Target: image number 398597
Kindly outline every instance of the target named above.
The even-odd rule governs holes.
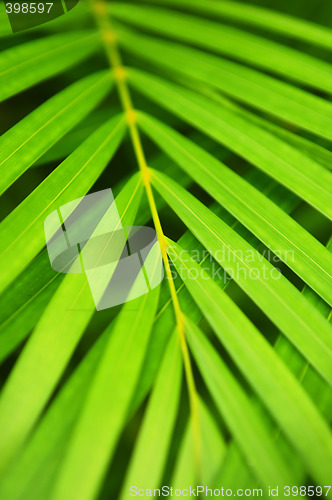
[[[70,10],[77,4],[79,0],[60,0],[29,2],[23,0],[9,1],[5,2],[5,9],[10,22],[11,28],[14,33],[22,31],[38,26],[63,15]]]

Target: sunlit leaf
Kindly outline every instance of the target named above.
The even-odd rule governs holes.
[[[91,55],[99,47],[100,41],[98,34],[89,32],[75,33],[73,32],[47,37],[29,42],[9,49],[1,53],[0,60],[0,100],[4,100],[29,87],[45,80],[63,71]]]
[[[312,475],[320,482],[329,477],[332,449],[332,440],[327,426],[312,403],[291,373],[269,345],[252,324],[230,299],[183,249],[172,241],[171,257],[184,283],[216,333],[218,337],[228,351],[243,374],[249,381],[291,442],[301,455]]]
[[[117,116],[99,128],[55,170],[11,213],[1,225],[0,234],[2,251],[1,256],[1,271],[2,275],[1,286],[2,290],[11,283],[16,276],[22,271],[42,248],[45,244],[45,240],[43,226],[45,218],[58,206],[79,196],[84,196],[97,179],[115,152],[124,135],[125,124],[122,116]]]
[[[332,217],[331,200],[331,173],[299,151],[270,133],[252,123],[225,107],[205,97],[160,78],[138,70],[130,69],[130,80],[136,88],[189,123],[235,152],[271,176],[317,208],[330,218]]]
[[[113,84],[108,72],[103,72],[85,78],[70,86],[47,101],[4,134],[0,140],[0,194],[6,189],[48,149],[74,126],[99,103],[110,89]]]

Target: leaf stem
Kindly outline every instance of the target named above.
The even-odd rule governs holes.
[[[115,80],[126,117],[131,139],[146,192],[150,209],[160,246],[171,295],[184,365],[184,367],[188,389],[195,449],[195,464],[197,480],[200,478],[201,448],[201,439],[200,432],[198,398],[185,332],[184,321],[172,275],[168,258],[168,242],[163,232],[151,185],[150,172],[149,168],[147,164],[142,143],[137,125],[136,114],[132,101],[126,78],[126,71],[122,63],[121,56],[117,47],[117,37],[112,27],[107,8],[107,3],[103,0],[91,0],[92,10],[97,24],[101,32],[103,42],[110,65],[113,70]]]

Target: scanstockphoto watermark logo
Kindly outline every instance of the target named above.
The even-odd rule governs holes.
[[[189,486],[185,488],[179,488],[165,485],[160,488],[148,489],[139,488],[138,486],[130,486],[129,497],[142,497],[146,498],[151,497],[197,497],[201,498],[230,497],[262,497],[266,498],[271,497],[327,497],[331,489],[331,485],[322,486],[306,485],[299,486],[295,485],[277,486],[279,485],[268,486],[264,488],[244,488],[234,489],[221,486],[220,488],[212,488],[208,486]]]
[[[55,271],[63,273],[85,273],[94,301],[97,310],[103,310],[134,299],[143,295],[159,285],[164,275],[160,246],[153,228],[142,226],[123,226],[110,188],[80,198],[63,205],[48,215],[44,223],[46,243],[51,266]]]
[[[246,251],[234,250],[224,247],[216,251],[205,249],[182,249],[179,253],[173,251],[171,246],[168,251],[171,256],[171,273],[172,279],[176,279],[177,277],[194,280],[198,278],[207,280],[211,278],[220,282],[225,282],[233,280],[247,279],[254,280],[279,280],[282,275],[280,266],[286,258],[287,261],[294,260],[294,252],[290,250],[282,253],[265,249],[260,254],[254,249],[247,249]],[[194,263],[200,265],[190,265],[190,261],[194,261]]]
[[[4,7],[9,20],[12,32],[14,33],[33,28],[46,23],[65,14],[72,9],[78,4],[79,0],[42,0],[38,1],[10,0],[3,1]],[[3,12],[3,5],[1,9]]]
[[[156,498],[161,497],[198,497],[202,498],[215,497],[229,497],[233,496],[256,497],[263,497],[263,490],[256,488],[239,489],[235,490],[223,487],[219,488],[211,488],[207,486],[190,486],[186,488],[179,488],[164,485],[160,488],[149,489],[145,489],[134,486],[130,486],[130,497],[145,497],[143,498],[154,497]],[[277,496],[273,493],[278,490],[273,490],[270,486],[268,489],[268,496]]]
[[[160,284],[164,276],[162,258],[159,244],[155,230],[150,227],[140,226],[123,226],[110,188],[74,200],[54,210],[45,220],[44,225],[47,249],[51,265],[54,270],[61,273],[82,273],[86,275],[95,305],[97,310],[103,310],[127,302],[145,294]],[[225,247],[213,253],[208,250],[200,249],[182,250],[176,254],[170,246],[169,250],[171,269],[171,278],[175,279],[179,277],[183,280],[198,279],[212,279],[223,284],[232,279],[269,280],[278,280],[282,275],[277,266],[281,261],[281,254],[267,250],[260,255],[255,250],[233,251]],[[293,252],[289,252],[288,259],[293,259]]]

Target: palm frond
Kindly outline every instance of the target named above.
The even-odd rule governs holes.
[[[261,0],[256,4],[207,0],[134,0],[123,2],[92,1],[80,4],[62,17],[16,35],[10,34],[7,16],[0,16],[0,99],[2,108],[0,147],[0,187],[4,214],[0,229],[1,252],[0,347],[3,381],[0,397],[0,498],[6,500],[88,500],[131,497],[131,486],[148,491],[166,486],[183,489],[205,484],[210,488],[252,489],[260,487],[266,497],[269,487],[327,487],[331,481],[332,455],[332,328],[331,324],[332,112],[331,29],[329,5],[320,6],[326,25],[304,19],[313,0],[297,3],[297,18],[291,15],[291,6],[281,1],[279,11],[266,8],[268,2]],[[154,224],[166,272],[163,284],[148,293],[111,310],[96,311],[85,274],[64,274],[52,270],[45,247],[44,219],[62,204],[112,186],[121,223],[125,226]]]

